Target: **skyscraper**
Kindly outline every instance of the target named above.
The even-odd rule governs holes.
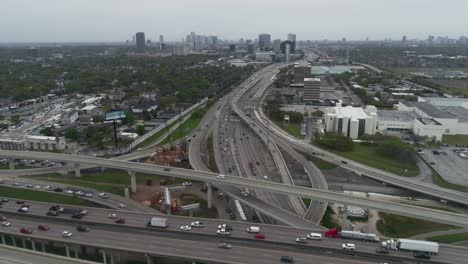
[[[289,64],[290,62],[290,52],[291,46],[290,44],[286,44],[285,51],[285,58],[286,64]]]
[[[144,53],[145,51],[146,46],[145,39],[145,33],[143,32],[137,32],[136,35],[136,52],[139,53]]]
[[[296,34],[290,33],[288,35],[288,40],[292,42],[296,42]]]
[[[159,46],[160,50],[162,50],[164,46],[164,37],[165,36],[161,35],[159,37]]]
[[[295,46],[296,48],[295,42],[293,42],[288,40],[286,41],[281,42],[280,47],[282,53],[285,54],[286,54],[286,45],[289,44],[290,46],[290,52],[291,54],[295,53]]]
[[[275,39],[273,42],[273,50],[275,53],[279,53],[281,51],[280,48],[281,40],[279,39]]]
[[[246,40],[247,49],[247,53],[249,54],[253,54],[255,50],[255,48],[254,43],[250,40]]]
[[[271,38],[270,34],[264,33],[262,34],[260,34],[259,37],[258,41],[260,50],[264,50],[270,48],[271,44]]]
[[[190,38],[192,42],[192,49],[196,49],[196,39],[195,32],[191,32],[190,34]]]

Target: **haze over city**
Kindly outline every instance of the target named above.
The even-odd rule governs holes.
[[[134,1],[120,0],[2,0],[0,12],[0,42],[118,42],[127,40],[134,32],[141,31],[146,32],[148,38],[156,39],[159,34],[164,34],[168,41],[179,41],[189,32],[193,31],[211,35],[217,35],[224,39],[254,38],[260,32],[269,32],[274,37],[282,37],[293,30],[301,40],[310,39],[340,39],[344,37],[350,40],[368,38],[372,40],[389,38],[400,39],[404,34],[410,38],[425,38],[429,35],[457,37],[466,34],[468,26],[466,15],[468,8],[468,1],[460,0],[439,1],[435,0],[293,0],[286,1],[276,0],[241,0],[235,1],[201,0],[197,1],[189,0],[164,1],[160,0],[138,0]]]

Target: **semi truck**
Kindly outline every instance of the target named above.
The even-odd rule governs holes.
[[[419,240],[403,239],[390,239],[392,240],[383,241],[381,245],[383,247],[388,249],[397,250],[409,251],[418,252],[424,252],[435,255],[438,254],[439,248],[439,244],[435,242],[423,241]]]
[[[378,236],[374,234],[370,233],[364,233],[356,231],[352,231],[344,230],[340,231],[336,228],[334,228],[326,231],[324,235],[327,237],[334,238],[342,238],[355,239],[368,241],[375,242],[379,242],[380,240]]]
[[[152,217],[149,222],[148,221],[147,227],[151,227],[166,228],[168,227],[168,220],[167,218],[157,217]]]

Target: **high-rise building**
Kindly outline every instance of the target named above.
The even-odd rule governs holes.
[[[250,54],[254,54],[255,50],[255,47],[253,42],[251,41],[253,40],[246,40],[247,49],[247,53]]]
[[[196,37],[194,32],[192,32],[190,33],[190,37],[192,44],[192,49],[196,49],[196,44],[197,40],[196,42]]]
[[[135,40],[136,38],[136,52],[139,53],[144,53],[145,51],[146,46],[145,39],[145,33],[143,32],[137,32],[136,35]]]
[[[301,63],[298,65],[294,66],[293,70],[294,82],[295,85],[304,85],[304,79],[306,78],[310,78],[312,77],[311,72],[311,68],[310,64],[306,63]]]
[[[292,42],[296,42],[296,34],[290,33],[288,35],[288,40]]]
[[[320,98],[320,90],[321,82],[320,78],[305,78],[304,81],[304,92],[303,101],[306,102],[319,102]]]
[[[229,51],[231,52],[235,52],[236,48],[236,45],[234,44],[230,44],[229,47]]]
[[[284,54],[286,54],[286,45],[289,44],[290,46],[290,54],[296,53],[295,52],[295,42],[292,42],[288,40],[289,41],[285,41],[281,42],[280,47],[281,52]]]
[[[405,34],[402,38],[402,42],[406,42],[407,40],[407,38]]]
[[[259,37],[258,41],[260,50],[265,50],[269,48],[270,48],[271,44],[271,38],[270,34],[264,33],[262,34],[260,34]]]
[[[159,49],[162,50],[163,50],[164,46],[165,46],[164,41],[164,37],[165,36],[161,35],[159,37]]]
[[[281,40],[279,39],[275,39],[273,42],[273,50],[275,53],[279,53],[281,50],[280,51]]]
[[[290,62],[290,52],[291,46],[290,44],[286,44],[285,57],[286,64],[289,64]]]

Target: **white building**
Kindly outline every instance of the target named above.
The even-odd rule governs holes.
[[[98,113],[99,109],[97,106],[93,105],[88,105],[84,107],[79,110],[80,111],[80,115],[93,115]]]
[[[331,133],[339,133],[352,139],[356,139],[365,134],[373,135],[376,131],[377,117],[377,109],[373,106],[368,106],[364,109],[359,107],[351,107],[353,106],[342,107],[339,102],[336,107],[329,107],[325,109],[324,117],[325,131]]]
[[[78,118],[78,111],[72,110],[70,110],[63,114],[60,119],[61,119],[61,123],[64,125],[69,125],[74,123]]]

